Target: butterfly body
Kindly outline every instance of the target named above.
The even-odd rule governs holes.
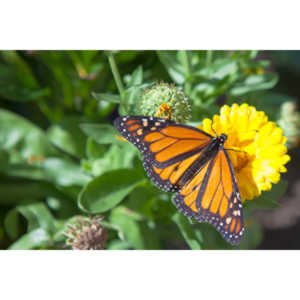
[[[150,179],[161,189],[168,192],[176,192],[174,199],[175,205],[181,213],[200,222],[207,222],[213,225],[230,244],[238,245],[244,232],[242,205],[240,195],[233,168],[224,145],[227,138],[226,134],[214,137],[196,128],[187,125],[179,124],[164,119],[142,116],[126,116],[115,119],[115,126],[123,136],[137,147],[143,153],[143,165]]]
[[[200,170],[201,166],[206,163],[214,157],[221,148],[222,150],[227,137],[225,134],[220,135],[220,136],[213,138],[212,139],[211,143],[207,145],[204,149],[200,150],[199,149],[199,153],[201,150],[203,152],[201,156],[196,162],[193,167],[188,170],[187,171],[184,175],[179,182],[181,187],[182,186],[188,182],[192,177],[194,177],[198,170]]]

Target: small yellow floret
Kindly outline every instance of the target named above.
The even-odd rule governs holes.
[[[171,117],[172,110],[171,106],[165,103],[162,103],[159,107],[157,112],[156,117],[161,118],[165,118],[170,119]]]

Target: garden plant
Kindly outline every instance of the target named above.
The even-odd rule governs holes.
[[[281,178],[288,168],[286,164],[292,158],[287,151],[298,146],[300,121],[294,100],[287,94],[276,93],[272,90],[280,79],[270,60],[263,52],[252,51],[72,51],[0,51],[0,155],[1,165],[0,178],[0,248],[5,249],[226,249],[256,249],[264,238],[261,226],[255,217],[255,210],[273,210],[279,207],[278,200],[287,190],[287,181]],[[113,123],[118,116],[151,116],[197,127],[212,135],[226,133],[228,146],[238,151],[229,154],[234,168],[242,200],[245,231],[240,244],[236,246],[227,243],[213,226],[207,223],[200,223],[181,214],[174,204],[174,193],[163,191],[154,185],[145,172],[140,151],[120,135]]]

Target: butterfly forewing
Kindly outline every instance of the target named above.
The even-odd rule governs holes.
[[[135,116],[133,117],[120,117],[115,121],[115,125],[122,135],[136,146],[143,154],[143,165],[148,175],[155,184],[160,188],[164,190],[173,192],[178,191],[188,178],[187,175],[192,176],[201,158],[201,152],[210,142],[212,137],[196,128],[190,126],[182,125],[163,119],[148,117]]]

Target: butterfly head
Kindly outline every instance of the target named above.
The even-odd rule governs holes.
[[[224,144],[227,139],[227,135],[225,134],[220,134],[222,135],[218,136],[218,138],[220,145],[224,145]]]

